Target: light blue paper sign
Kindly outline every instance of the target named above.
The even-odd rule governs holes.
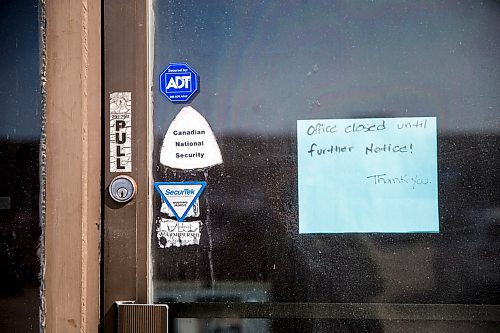
[[[437,134],[435,117],[413,117],[409,118],[324,119],[297,121],[298,159],[299,233],[392,233],[439,232],[437,162]]]

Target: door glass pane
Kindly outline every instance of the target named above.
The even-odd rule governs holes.
[[[1,0],[0,5],[0,138],[0,316],[0,332],[39,332],[40,290],[40,260],[39,256],[41,231],[39,218],[40,180],[39,163],[42,120],[42,108],[40,88],[40,36],[39,1],[5,1]]]
[[[432,303],[498,304],[500,295],[499,247],[500,167],[500,94],[500,41],[500,7],[495,2],[467,3],[445,1],[393,2],[324,1],[156,1],[153,6],[154,20],[154,62],[152,82],[154,121],[153,177],[156,182],[206,181],[207,185],[199,200],[199,216],[184,221],[201,221],[199,245],[171,246],[157,231],[168,217],[158,193],[154,193],[154,219],[152,225],[153,294],[155,302],[222,302]],[[399,118],[403,117],[435,117],[437,125],[437,192],[439,230],[426,232],[300,233],[299,188],[297,120],[315,119]],[[163,165],[160,158],[164,137],[175,116],[185,105],[190,105],[205,117],[214,132],[222,154],[223,164],[200,170],[178,170]],[[186,63],[199,74],[199,93],[187,103],[172,103],[159,91],[158,77],[170,63]],[[396,221],[403,223],[419,212],[415,206]],[[350,206],[340,198],[331,204],[338,210]],[[320,183],[334,176],[326,173],[315,176]],[[382,222],[380,216],[374,216],[368,221],[379,226]]]

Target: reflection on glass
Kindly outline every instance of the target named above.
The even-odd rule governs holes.
[[[264,333],[269,332],[269,320],[255,319],[243,319],[239,318],[223,319],[198,319],[190,318],[188,319],[176,319],[173,324],[174,332],[183,333],[213,332],[222,333],[233,333],[256,332]]]
[[[344,320],[316,319],[296,319],[278,320],[246,319],[242,318],[214,319],[189,318],[185,319],[175,319],[173,323],[173,332],[178,333],[252,333],[256,332],[263,333],[318,332],[399,332],[405,331],[426,332],[457,332],[457,324],[453,322],[443,322],[436,326],[435,322],[390,320],[383,321],[363,320],[356,321]],[[494,332],[495,328],[491,323],[469,322],[460,322],[460,331],[467,332]]]
[[[203,224],[200,245],[159,248],[154,230],[158,219],[167,217],[160,212],[161,200],[155,196],[152,243],[154,298],[157,302],[229,301],[234,302],[325,302],[458,303],[499,304],[500,278],[497,256],[500,200],[500,147],[498,119],[500,81],[499,6],[492,2],[474,3],[438,2],[365,3],[326,1],[250,1],[236,4],[223,1],[197,2],[157,1],[154,6],[155,23],[153,92],[154,96],[154,181],[206,180],[208,185],[200,201],[200,219]],[[298,234],[296,125],[298,119],[320,119],[437,116],[440,234]],[[183,105],[170,103],[158,90],[157,77],[168,63],[186,62],[200,74],[200,94],[190,102],[209,121],[221,148],[224,164],[206,170],[184,171],[169,169],[159,162],[161,144],[168,127]],[[327,180],[329,175],[318,175],[318,179]]]

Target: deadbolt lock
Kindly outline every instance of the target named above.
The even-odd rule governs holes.
[[[109,186],[109,192],[112,199],[117,202],[121,203],[125,203],[130,201],[134,196],[136,192],[136,184],[133,178],[125,175],[119,175],[112,180]]]

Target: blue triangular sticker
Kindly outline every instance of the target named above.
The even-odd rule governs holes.
[[[200,181],[188,181],[186,182],[155,182],[154,185],[163,200],[174,214],[177,220],[181,222],[185,219],[190,209],[201,194],[206,186],[206,182]]]

